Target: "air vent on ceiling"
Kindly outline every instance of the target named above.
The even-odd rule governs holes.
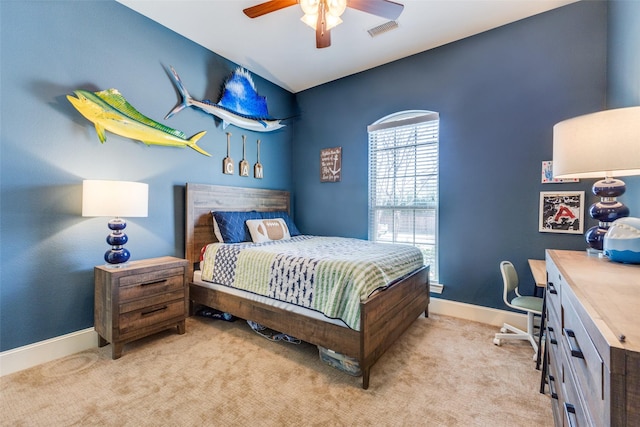
[[[398,22],[393,20],[372,28],[368,30],[369,36],[374,37],[384,33],[392,30],[398,28]]]

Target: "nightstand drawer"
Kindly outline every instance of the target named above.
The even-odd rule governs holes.
[[[124,313],[119,316],[119,327],[122,334],[156,324],[176,318],[184,317],[185,313],[185,307],[184,300],[176,300],[171,302],[145,307],[135,311]]]
[[[141,299],[133,300],[119,304],[119,312],[122,314],[137,310],[142,310],[145,308],[171,302],[178,299],[182,299],[184,302],[185,294],[184,288],[171,292],[167,292]]]
[[[178,290],[184,288],[184,268],[172,268],[153,272],[128,276],[121,278],[119,282],[120,289],[119,293],[120,301],[135,299],[170,291]]]

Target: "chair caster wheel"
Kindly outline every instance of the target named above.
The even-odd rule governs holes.
[[[494,338],[493,341],[494,345],[500,346],[501,344],[501,340],[498,338]]]
[[[500,330],[501,333],[506,333],[509,331],[505,328],[503,326]]]

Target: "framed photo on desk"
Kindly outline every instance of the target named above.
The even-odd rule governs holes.
[[[584,226],[584,191],[560,191],[556,192],[540,192],[539,219],[539,232],[582,234]]]

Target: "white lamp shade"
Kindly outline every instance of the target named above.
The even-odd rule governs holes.
[[[553,129],[553,174],[555,178],[596,178],[618,176],[640,175],[640,106],[602,111],[566,120],[556,124]]]
[[[83,180],[82,216],[91,217],[95,216],[116,217],[148,217],[148,184],[135,182],[121,181],[97,180]]]

